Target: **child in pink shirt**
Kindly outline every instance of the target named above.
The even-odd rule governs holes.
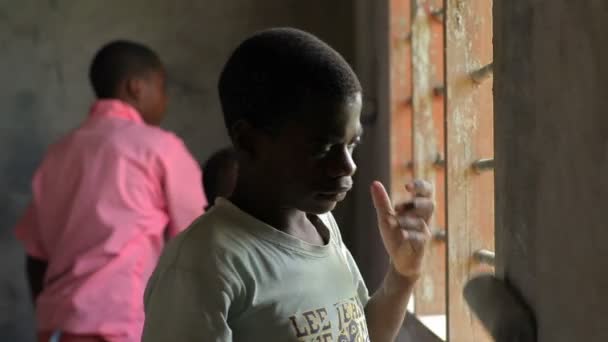
[[[207,203],[203,191],[199,166],[178,137],[158,127],[164,116],[167,100],[164,68],[158,56],[144,45],[126,41],[117,41],[104,46],[96,55],[90,69],[90,79],[98,99],[93,105],[89,115],[82,125],[51,146],[34,176],[32,185],[33,199],[24,216],[17,225],[16,234],[25,246],[28,257],[28,273],[36,301],[39,341],[47,341],[56,330],[62,333],[61,341],[90,341],[131,342],[140,341],[144,317],[142,297],[147,280],[156,264],[166,239],[176,235],[202,214]]]

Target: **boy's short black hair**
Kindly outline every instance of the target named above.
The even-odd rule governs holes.
[[[104,45],[96,54],[90,67],[89,73],[89,77],[95,93],[98,98],[111,98],[116,96],[116,89],[118,85],[123,79],[133,76],[139,76],[153,70],[160,70],[163,68],[162,63],[158,55],[151,49],[139,43],[123,40],[117,40]]]
[[[245,120],[254,127],[266,129],[275,129],[307,108],[307,103],[313,102],[338,103],[362,91],[361,85],[353,70],[340,54],[328,45],[313,35],[297,29],[289,28],[275,28],[258,32],[240,44],[230,57],[221,74],[218,87],[225,123],[229,132],[233,124],[239,120]]]

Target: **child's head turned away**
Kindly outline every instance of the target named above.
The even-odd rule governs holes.
[[[134,42],[121,40],[111,42],[105,45],[96,53],[89,70],[89,78],[97,99],[116,99],[128,103],[138,111],[144,121],[151,125],[159,125],[164,118],[168,100],[166,90],[166,77],[163,65],[158,55],[151,49],[141,44]]]
[[[225,148],[216,152],[202,165],[203,175],[203,185],[209,206],[213,205],[217,197],[222,197],[226,198],[231,195],[236,185],[238,170],[238,161],[234,149],[230,148]]]
[[[362,92],[360,82],[350,66],[338,52],[316,37],[308,33],[293,28],[276,28],[259,32],[242,42],[233,53],[224,67],[219,82],[219,93],[226,126],[239,156],[239,183],[235,194],[242,190],[277,207],[319,214],[333,209],[337,202],[343,200],[353,183],[352,177],[356,170],[352,154],[362,134],[360,115],[362,104]]]

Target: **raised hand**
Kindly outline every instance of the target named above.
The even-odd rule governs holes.
[[[385,247],[395,271],[402,276],[412,278],[418,278],[421,272],[421,266],[426,247],[431,235],[428,225],[429,220],[434,210],[434,204],[432,200],[432,188],[429,183],[421,180],[417,180],[405,186],[413,196],[412,200],[394,207],[383,185],[379,182],[374,182],[371,187],[371,193],[377,216],[379,230]]]

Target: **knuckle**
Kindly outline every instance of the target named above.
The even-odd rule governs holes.
[[[430,197],[433,191],[433,187],[431,183],[423,180],[420,180],[417,184],[416,188],[418,193],[422,196],[425,197]]]

